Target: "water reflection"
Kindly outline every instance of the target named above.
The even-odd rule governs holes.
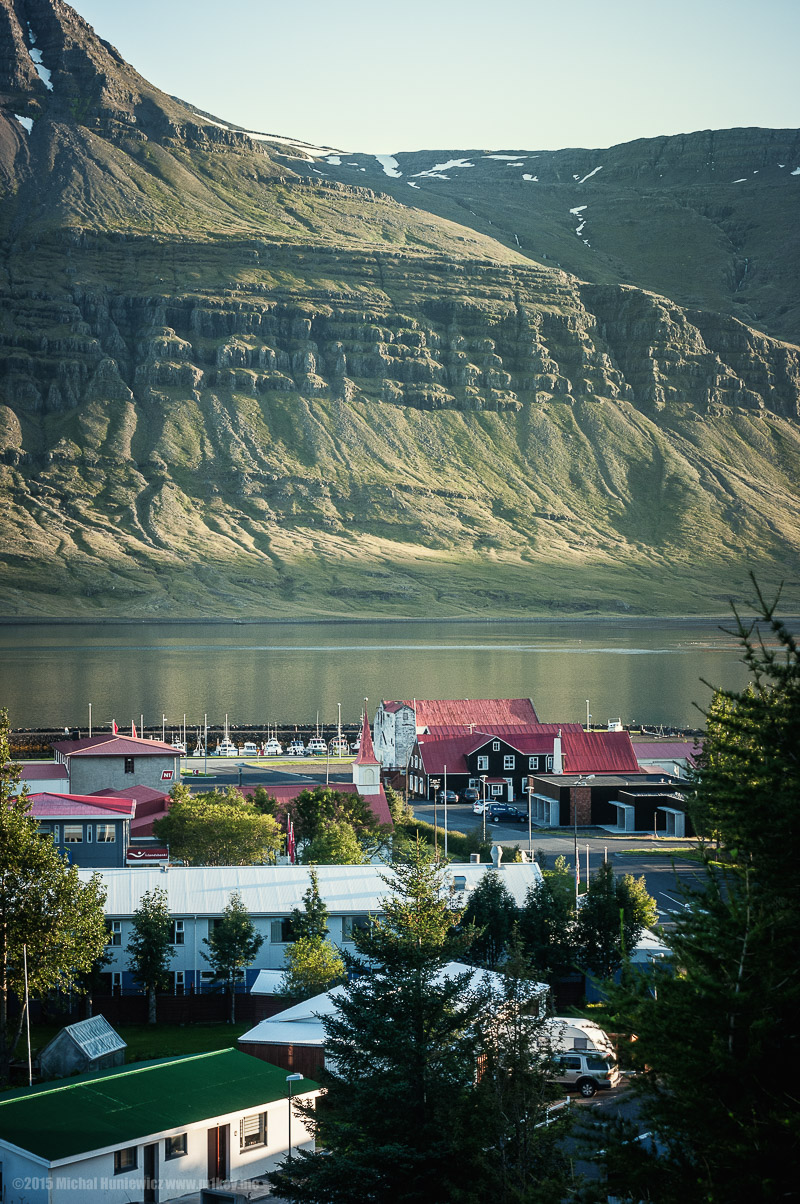
[[[736,642],[713,622],[573,623],[408,623],[390,621],[334,624],[260,624],[12,625],[0,627],[1,674],[0,703],[9,707],[14,727],[85,725],[89,702],[97,725],[116,719],[121,727],[143,714],[148,728],[180,723],[185,712],[190,723],[201,723],[204,712],[219,723],[227,711],[232,723],[300,722],[335,721],[339,701],[344,720],[356,720],[365,695],[372,710],[382,698],[447,697],[531,697],[542,720],[585,721],[587,697],[595,723],[619,716],[624,720],[700,727],[703,718],[693,704],[707,705],[711,692],[699,679],[736,689],[748,680]]]

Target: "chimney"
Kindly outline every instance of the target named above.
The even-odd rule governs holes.
[[[562,733],[560,728],[558,734],[554,739],[553,750],[553,773],[557,775],[563,774],[562,743]]]
[[[493,845],[491,852],[493,867],[495,870],[499,870],[505,867],[501,867],[501,863],[503,854],[502,849],[499,845]]]
[[[480,864],[480,853],[470,853],[470,864]]]

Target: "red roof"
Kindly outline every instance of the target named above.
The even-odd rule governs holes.
[[[537,735],[544,734],[555,736],[561,731],[573,730],[579,732],[583,730],[581,724],[547,724],[538,722],[530,724],[497,724],[475,723],[467,725],[462,724],[428,725],[424,738],[450,738],[465,735],[465,728],[474,733],[504,738],[511,742],[518,739],[525,734]]]
[[[417,741],[424,769],[427,774],[443,774],[445,765],[449,773],[460,774],[469,772],[465,756],[476,748],[476,735],[462,734],[448,739],[425,738]],[[478,745],[484,740],[477,740]]]
[[[111,796],[132,799],[135,804],[135,816],[138,821],[148,815],[152,816],[159,812],[165,812],[165,806],[169,799],[168,794],[142,785],[116,790],[109,788],[94,792],[94,796],[99,797]]]
[[[563,730],[562,738],[563,774],[638,774],[642,773],[628,732],[577,732]]]
[[[138,755],[163,756],[168,754],[174,758],[179,755],[173,746],[159,741],[146,740],[138,737],[108,734],[95,737],[81,739],[76,741],[70,740],[55,742],[51,747],[66,756],[131,756]]]
[[[98,797],[46,793],[42,792],[29,796],[32,814],[36,817],[89,817],[94,819],[103,817],[116,818],[133,815],[135,805],[132,800],[115,797],[104,797],[101,801]]]
[[[702,750],[702,746],[692,739],[687,741],[633,742],[634,753],[640,761],[649,760],[686,760],[693,763]]]
[[[295,799],[302,791],[318,789],[323,784],[316,780],[264,784],[266,791],[275,798],[284,807]],[[386,825],[393,823],[382,784],[378,793],[363,796],[380,823]],[[344,793],[357,793],[357,786],[351,782],[331,781],[329,785],[330,789]],[[241,786],[240,791],[245,794],[248,788]]]
[[[403,708],[408,708],[413,710],[413,703],[409,701],[383,701],[382,704],[383,710],[388,713],[394,713]]]
[[[538,720],[531,699],[519,699],[445,700],[416,700],[416,722],[417,728],[453,724],[462,726],[488,724],[523,725],[536,724]]]
[[[360,765],[380,765],[375,755],[371,733],[367,715],[365,708],[362,725],[362,729],[359,747],[359,751],[354,763]]]
[[[20,782],[32,781],[61,780],[69,778],[69,772],[62,763],[49,763],[42,764],[26,764],[21,767]]]

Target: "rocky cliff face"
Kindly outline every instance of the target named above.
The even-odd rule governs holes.
[[[3,0],[0,4],[0,159],[6,191],[0,212],[4,257],[0,327],[0,532],[6,568],[0,591],[7,612],[50,614],[447,614],[615,611],[721,611],[753,567],[767,586],[779,576],[798,587],[800,351],[723,313],[694,308],[620,282],[584,282],[473,230],[404,205],[382,191],[296,175],[288,159],[237,131],[221,129],[150,87],[59,0]]]

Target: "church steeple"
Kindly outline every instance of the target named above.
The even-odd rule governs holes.
[[[353,763],[352,771],[353,775],[353,781],[361,795],[377,794],[380,790],[380,763],[375,755],[366,706],[366,698],[365,704],[359,748],[359,752]]]

